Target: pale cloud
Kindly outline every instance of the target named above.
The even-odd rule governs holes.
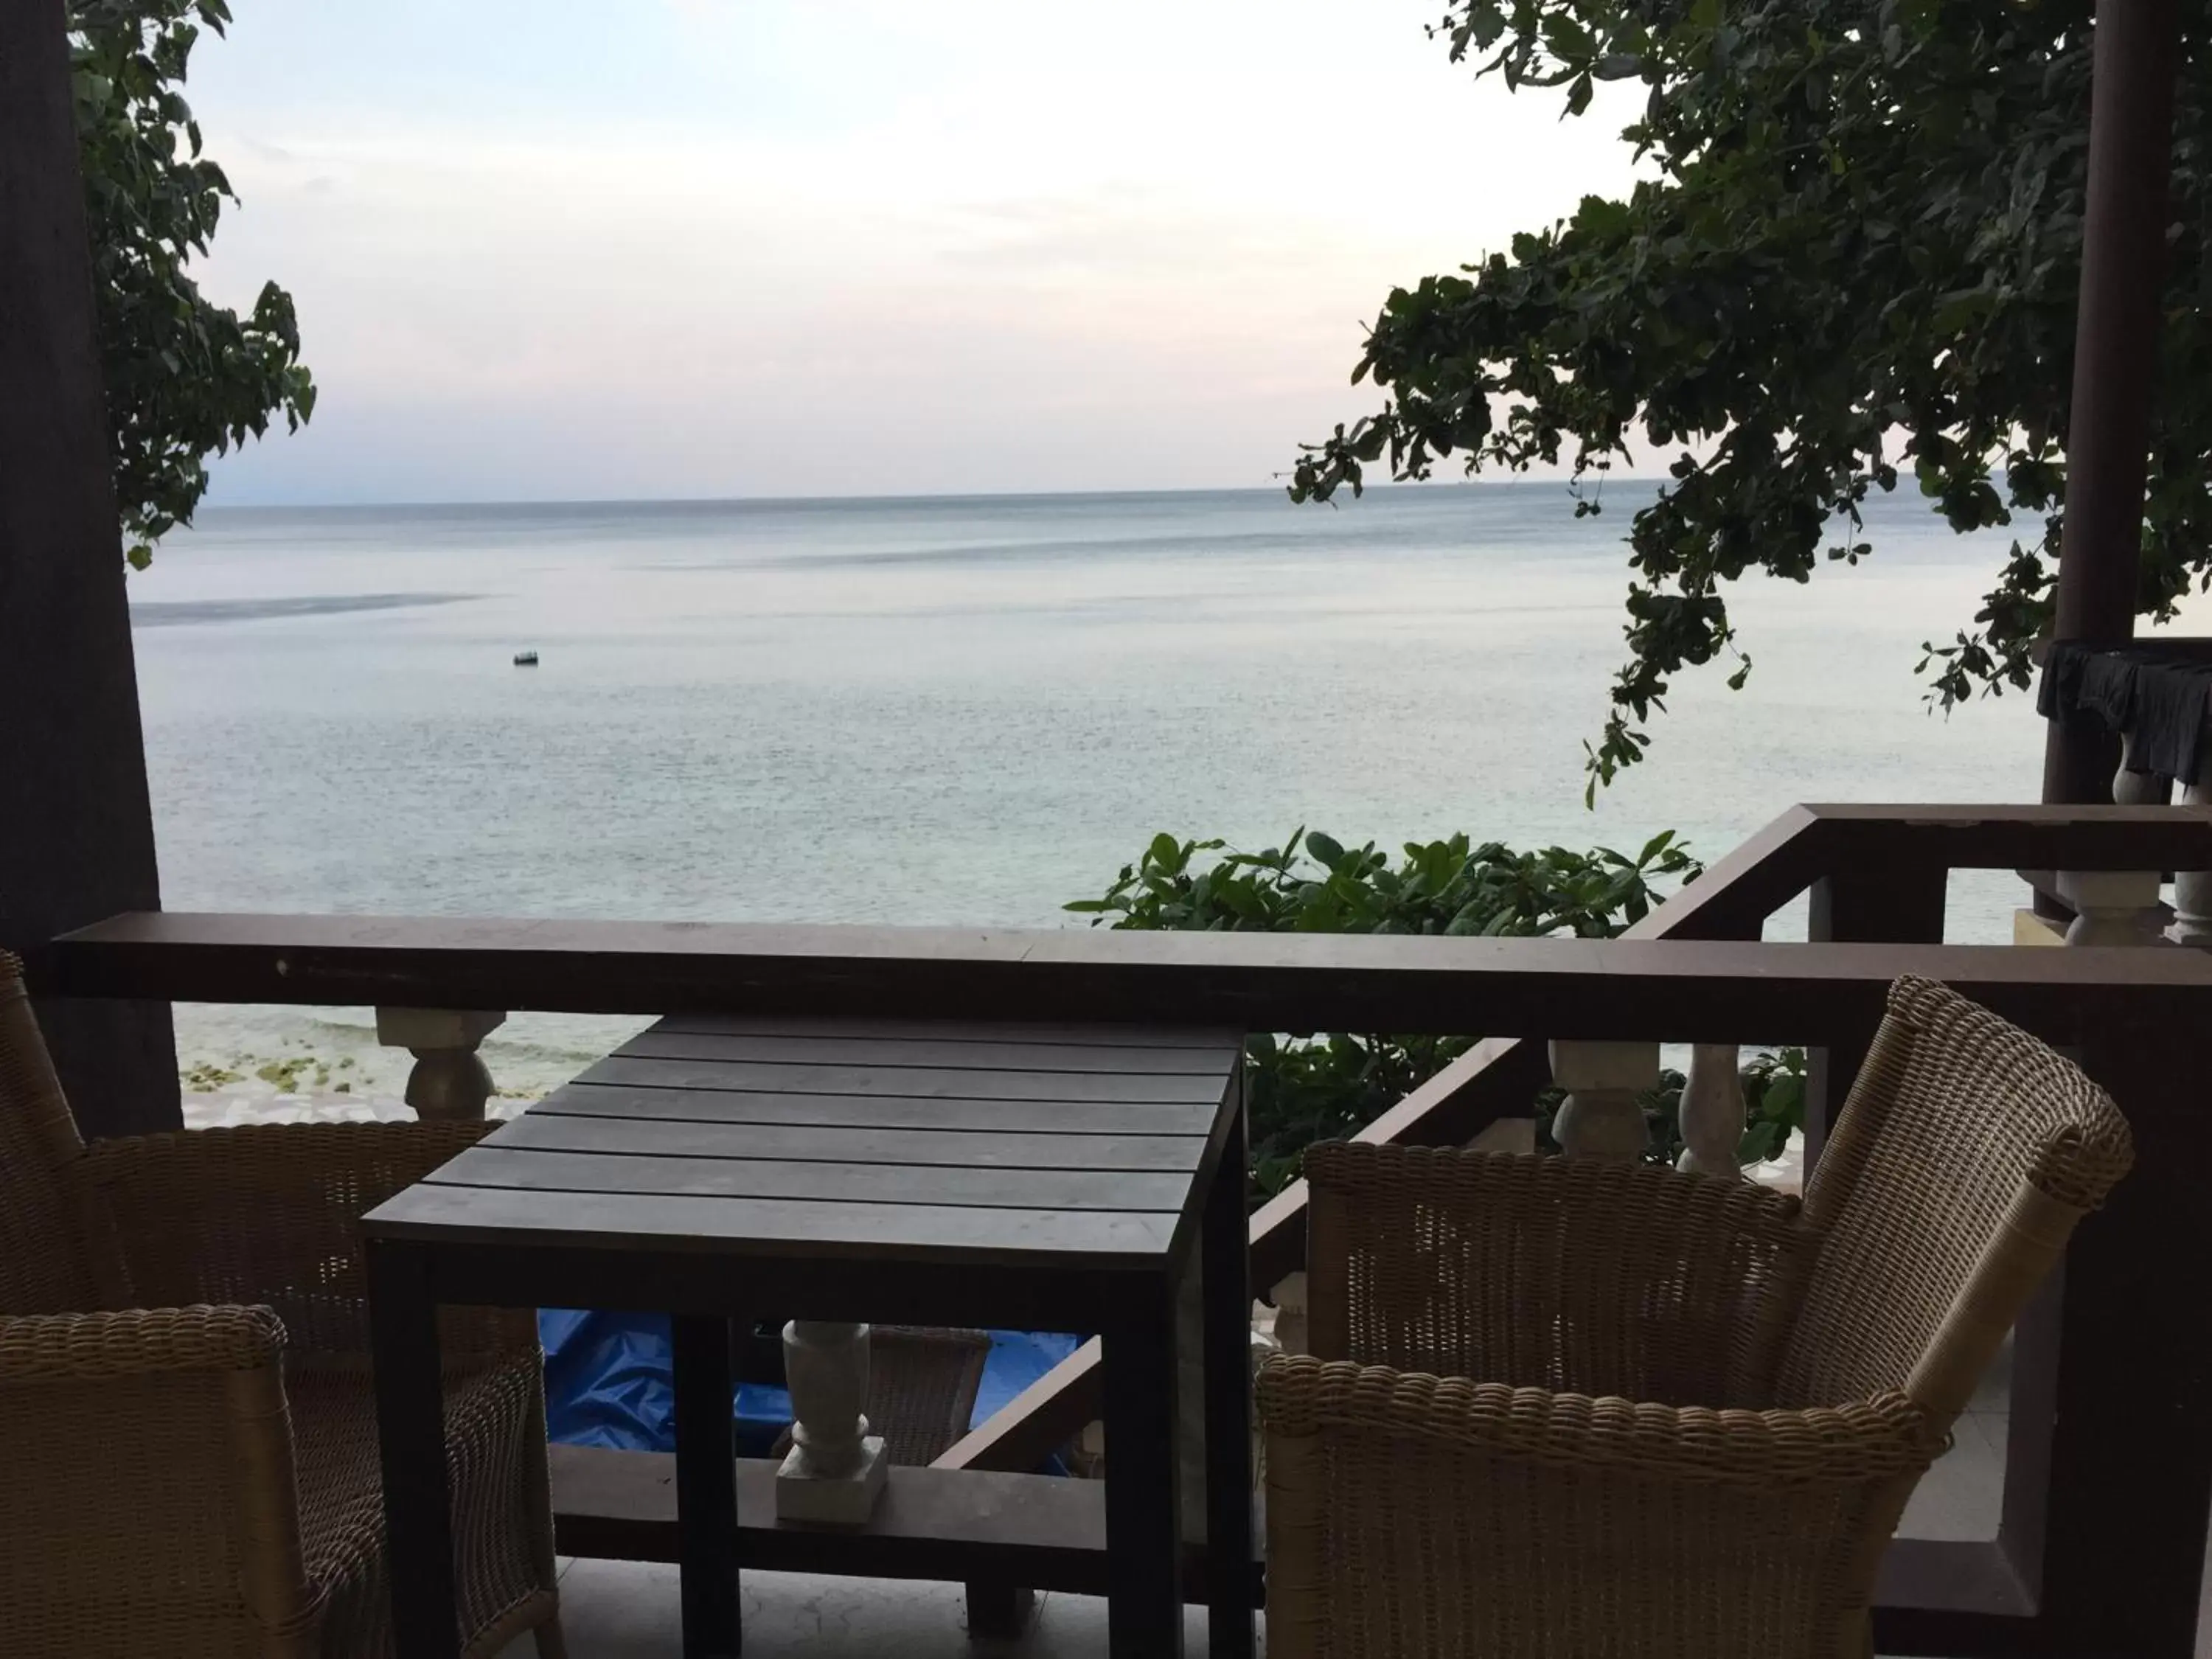
[[[675,0],[659,9],[558,9],[509,52],[450,34],[459,9],[270,0],[203,52],[195,102],[247,206],[225,224],[206,280],[234,300],[273,275],[294,290],[324,399],[308,434],[254,447],[219,472],[221,500],[433,499],[1152,487],[1264,483],[1308,439],[1373,402],[1345,385],[1361,331],[1390,286],[1467,259],[1630,177],[1617,131],[1627,105],[1562,125],[1554,98],[1480,86],[1420,32],[1435,0],[1190,0],[1080,9],[954,0],[927,7],[800,0]],[[410,52],[440,55],[427,79],[398,73]],[[326,33],[351,55],[306,51]]]

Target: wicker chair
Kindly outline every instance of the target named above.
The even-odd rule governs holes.
[[[983,1331],[962,1328],[874,1325],[871,1328],[869,1388],[863,1408],[871,1432],[885,1439],[885,1455],[893,1466],[926,1466],[967,1433],[991,1346],[991,1338]],[[788,1428],[773,1447],[773,1455],[781,1459],[792,1447]]]
[[[1877,1567],[1906,1501],[2026,1301],[2131,1160],[2128,1128],[2104,1093],[2042,1044],[1936,984],[1903,980],[1804,1200],[1651,1167],[1378,1146],[1328,1146],[1308,1156],[1311,1356],[1270,1360],[1258,1382],[1267,1437],[1268,1642],[1272,1659],[1861,1659],[1871,1651],[1869,1607]]]
[[[379,1464],[356,1220],[363,1211],[463,1150],[483,1127],[410,1123],[237,1127],[82,1144],[10,957],[0,955],[0,1463],[8,1480],[0,1520],[0,1647],[13,1659],[246,1659],[391,1654]],[[467,1653],[486,1656],[534,1626],[542,1655],[560,1656],[539,1358],[530,1316],[456,1310],[446,1316],[448,1451]]]

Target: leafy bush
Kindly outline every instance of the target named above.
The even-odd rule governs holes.
[[[1126,866],[1102,898],[1065,907],[1123,928],[1517,936],[1567,933],[1583,938],[1611,938],[1644,916],[1661,896],[1648,884],[1651,877],[1689,878],[1702,868],[1669,830],[1653,837],[1633,860],[1606,848],[1579,854],[1559,847],[1518,854],[1498,842],[1474,846],[1464,834],[1440,842],[1406,844],[1401,864],[1371,843],[1350,850],[1322,832],[1300,830],[1282,848],[1250,854],[1227,849],[1223,841],[1189,842],[1158,835],[1136,866]]]
[[[1222,840],[1184,841],[1164,833],[1096,899],[1072,902],[1066,908],[1119,929],[1371,933],[1429,935],[1612,938],[1644,916],[1664,895],[1653,882],[1687,882],[1702,868],[1670,830],[1652,837],[1633,857],[1601,847],[1583,854],[1557,847],[1526,852],[1459,835],[1444,841],[1406,844],[1400,860],[1370,844],[1350,849],[1324,834],[1299,830],[1281,847],[1254,854],[1231,850]],[[1247,1084],[1253,1180],[1260,1194],[1275,1193],[1297,1176],[1305,1146],[1354,1133],[1471,1046],[1471,1039],[1413,1034],[1255,1035],[1249,1041]],[[1802,1056],[1791,1052],[1754,1059],[1743,1075],[1753,1115],[1741,1154],[1747,1161],[1777,1152],[1802,1113]],[[1681,1145],[1674,1123],[1682,1079],[1670,1072],[1645,1101],[1656,1158],[1671,1162]],[[1540,1133],[1547,1132],[1555,1092],[1537,1101]]]

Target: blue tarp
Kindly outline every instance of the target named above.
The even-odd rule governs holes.
[[[670,1323],[665,1316],[541,1309],[538,1321],[544,1352],[549,1435],[553,1441],[613,1449],[669,1452],[674,1449]],[[982,1422],[1074,1351],[1081,1338],[1064,1334],[995,1331],[970,1425]],[[788,1395],[780,1386],[746,1382],[735,1389],[733,1413],[739,1455],[764,1456],[791,1420]]]

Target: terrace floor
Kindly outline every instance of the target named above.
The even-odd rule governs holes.
[[[1100,1598],[1060,1594],[1040,1594],[1036,1616],[1020,1639],[971,1641],[967,1635],[963,1591],[957,1584],[752,1571],[743,1576],[747,1659],[1073,1659],[1105,1651],[1107,1608]],[[569,1646],[577,1659],[679,1659],[678,1571],[671,1565],[595,1560],[563,1560],[561,1584]],[[1941,1540],[1994,1537],[2002,1497],[2007,1376],[2001,1364],[1960,1421],[1953,1449],[1930,1472],[1906,1514],[1905,1532]],[[1194,1656],[1206,1653],[1204,1612],[1195,1607],[1187,1611],[1187,1644]],[[535,1650],[527,1638],[509,1650],[508,1659],[532,1659]]]
[[[1036,1615],[1019,1639],[970,1641],[966,1633],[962,1591],[957,1585],[757,1572],[747,1575],[744,1585],[745,1659],[1085,1659],[1106,1652],[1106,1606],[1100,1598],[1064,1595],[1039,1595]],[[680,1659],[677,1570],[661,1565],[580,1560],[564,1562],[561,1583],[565,1629],[574,1659]],[[1193,1656],[1206,1653],[1205,1613],[1195,1607],[1186,1612],[1186,1648]],[[508,1650],[503,1659],[535,1659],[535,1646],[527,1636]]]
[[[745,1659],[1078,1659],[1106,1652],[1106,1603],[1099,1597],[1040,1594],[1036,1614],[1020,1639],[971,1641],[967,1634],[962,1588],[956,1584],[750,1572],[743,1578]],[[680,1659],[677,1568],[656,1564],[577,1560],[564,1562],[561,1580],[564,1627],[574,1659]],[[1194,1607],[1186,1613],[1186,1644],[1194,1656],[1205,1653],[1205,1611]],[[534,1647],[527,1637],[508,1650],[504,1659],[534,1659]]]

